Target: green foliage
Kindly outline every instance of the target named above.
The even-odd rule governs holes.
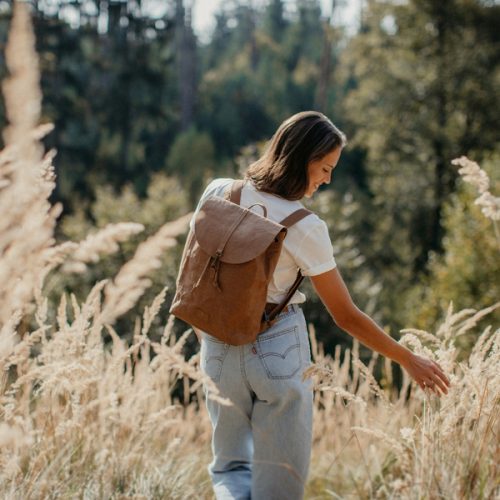
[[[101,228],[110,223],[116,223],[126,221],[141,223],[145,226],[145,230],[142,234],[141,239],[154,233],[165,223],[183,215],[188,212],[189,208],[185,192],[177,180],[162,173],[157,173],[152,176],[151,181],[147,188],[146,196],[143,200],[137,196],[131,185],[125,185],[118,194],[110,185],[97,186],[95,193],[95,199],[89,207],[89,217],[85,216],[83,207],[78,208],[75,215],[68,215],[64,217],[60,225],[64,236],[74,240],[84,238],[91,227]],[[86,228],[82,224],[81,220],[85,220]]]
[[[176,175],[180,178],[183,185],[189,194],[193,205],[202,191],[206,181],[213,173],[216,165],[215,160],[215,152],[213,143],[210,137],[207,133],[199,133],[196,129],[192,128],[187,131],[178,135],[173,143],[166,161],[167,171],[172,175]]]
[[[270,0],[266,8],[263,22],[264,32],[275,41],[279,43],[282,39],[287,27],[288,23],[284,16],[284,4],[283,0]]]
[[[394,231],[405,233],[411,249],[402,246],[401,253],[394,248],[396,256],[417,271],[424,269],[429,250],[439,250],[443,233],[440,223],[441,209],[448,195],[453,192],[456,174],[449,163],[451,159],[474,149],[483,152],[494,150],[497,145],[498,116],[494,117],[490,111],[500,106],[500,95],[495,90],[498,86],[498,65],[496,33],[489,28],[489,18],[494,17],[500,23],[500,9],[483,3],[457,0],[444,2],[414,1],[401,4],[386,2],[368,2],[362,32],[354,38],[345,53],[345,63],[352,65],[356,88],[346,97],[346,111],[356,127],[355,143],[366,149],[370,176],[369,185],[382,212],[395,214],[397,226],[388,223],[379,232],[384,239],[389,239]]]
[[[487,2],[459,0],[439,2],[413,0],[408,2],[370,1],[365,8],[361,31],[353,38],[344,52],[341,63],[348,92],[343,106],[354,133],[351,144],[366,151],[367,185],[374,199],[367,216],[372,228],[368,246],[361,245],[362,251],[383,283],[381,301],[384,318],[396,329],[404,326],[401,299],[410,287],[418,286],[432,252],[442,253],[445,230],[442,224],[443,208],[455,189],[456,172],[450,164],[451,158],[474,152],[473,157],[480,162],[486,154],[498,148],[497,132],[500,125],[497,114],[490,112],[500,107],[498,59],[497,31],[492,29],[492,19],[500,23],[500,8]]]
[[[404,302],[406,306],[405,314],[407,324],[422,329],[431,329],[441,318],[451,301],[455,311],[469,308],[480,309],[494,305],[500,297],[500,241],[495,233],[494,223],[483,215],[479,207],[473,204],[477,194],[471,186],[462,184],[459,189],[445,206],[443,219],[446,235],[443,240],[444,254],[433,254],[429,266],[430,275],[422,277],[421,283],[410,291],[407,298]],[[486,319],[488,324],[497,323],[500,319],[500,312],[498,310]],[[475,338],[468,338],[462,342],[465,349],[469,349]],[[497,156],[491,167],[499,162]]]
[[[37,40],[41,63],[44,119],[55,123],[55,131],[48,139],[48,146],[57,148],[56,164],[58,176],[57,196],[69,207],[76,191],[86,198],[90,196],[96,184],[111,183],[117,186],[132,182],[139,192],[144,193],[151,173],[162,167],[170,138],[175,132],[177,118],[173,112],[171,103],[176,99],[177,91],[173,75],[172,36],[170,24],[161,25],[146,17],[141,17],[135,9],[128,17],[128,25],[115,26],[104,34],[97,31],[97,18],[92,18],[77,28],[70,27],[63,19],[40,14],[36,21]]]
[[[241,5],[232,11],[223,7],[218,17],[218,23],[211,42],[200,50],[203,71],[199,88],[199,112],[198,121],[201,130],[210,130],[218,154],[233,158],[241,148],[250,143],[268,138],[283,119],[296,112],[313,107],[319,69],[323,36],[323,26],[318,1],[298,1],[296,14],[285,17],[282,2],[274,1],[261,12],[247,5]]]

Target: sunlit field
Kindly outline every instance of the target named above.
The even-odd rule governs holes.
[[[6,146],[0,156],[0,497],[7,499],[64,498],[213,499],[206,467],[210,459],[210,425],[203,401],[206,396],[217,398],[216,390],[199,369],[199,354],[186,358],[185,342],[195,334],[188,330],[180,337],[173,335],[173,317],[165,325],[160,335],[150,336],[152,325],[170,291],[163,290],[130,328],[134,333],[131,343],[120,337],[113,327],[117,319],[134,306],[150,285],[149,274],[158,268],[161,255],[186,231],[190,215],[171,221],[137,247],[134,257],[109,279],[98,282],[83,302],[70,294],[49,301],[44,285],[47,275],[88,266],[118,249],[120,244],[143,229],[134,223],[112,224],[79,242],[55,243],[54,234],[61,208],[50,204],[48,199],[56,183],[51,163],[54,152],[44,152],[40,141],[52,127],[40,124],[41,95],[33,36],[27,11],[18,5],[6,54],[10,75],[3,87],[9,125],[3,134]],[[314,446],[306,498],[331,498],[492,499],[500,497],[500,330],[483,326],[496,306],[481,310],[443,311],[444,320],[429,332],[406,329],[400,342],[436,360],[451,378],[450,392],[441,398],[420,389],[404,376],[401,384],[393,383],[392,365],[385,361],[381,383],[374,378],[377,357],[363,364],[356,342],[349,352],[326,355],[309,327],[314,364],[304,375],[315,380]],[[487,175],[475,164],[463,158],[458,161],[463,177],[477,186],[484,215],[496,222],[499,216],[499,200],[490,194]],[[460,340],[465,337],[474,338],[472,352],[463,353]]]

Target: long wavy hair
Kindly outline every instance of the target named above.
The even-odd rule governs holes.
[[[304,196],[308,183],[308,163],[320,159],[337,148],[343,148],[346,144],[346,136],[326,116],[319,112],[313,111],[304,111],[296,114],[283,121],[269,142],[263,155],[248,167],[245,173],[245,178],[250,180],[258,190],[274,194],[289,200],[299,200]]]

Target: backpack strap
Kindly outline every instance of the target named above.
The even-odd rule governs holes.
[[[237,180],[236,180],[231,184],[231,188],[228,196],[227,199],[232,202],[240,206],[242,189],[246,181],[241,179]]]
[[[279,315],[286,306],[302,282],[304,277],[300,271],[298,271],[296,278],[294,282],[288,291],[287,294],[281,303],[277,304],[267,315],[264,311],[264,320],[268,322],[273,321],[276,316]]]
[[[279,223],[287,228],[288,228],[295,224],[307,216],[313,213],[309,210],[303,208],[295,211],[289,215],[284,219]]]
[[[299,269],[295,280],[282,302],[276,305],[265,318],[268,321],[272,321],[286,306],[302,282],[304,277]],[[295,224],[304,218],[313,213],[309,210],[303,208],[297,210],[289,215],[279,223],[288,228]],[[263,316],[266,316],[265,312]]]

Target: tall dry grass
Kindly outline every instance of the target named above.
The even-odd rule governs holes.
[[[40,125],[40,95],[33,37],[26,6],[16,3],[7,53],[10,76],[3,88],[10,127],[5,132],[6,148],[0,154],[0,463],[0,497],[5,498],[212,498],[205,467],[210,459],[210,427],[204,406],[195,402],[203,399],[202,383],[210,384],[199,371],[198,355],[186,360],[182,348],[190,331],[177,340],[172,335],[172,318],[165,327],[160,341],[153,343],[148,334],[165,298],[166,289],[159,294],[133,327],[133,345],[127,345],[113,329],[113,321],[133,306],[149,284],[148,275],[158,264],[158,257],[186,227],[187,217],[166,225],[139,246],[134,257],[111,279],[97,283],[84,302],[79,303],[73,295],[61,297],[56,311],[52,311],[42,288],[47,273],[79,270],[118,248],[120,242],[143,228],[133,224],[112,225],[80,242],[68,242],[55,246],[53,233],[60,207],[51,207],[47,199],[53,188],[52,151],[45,155],[39,141],[51,127]],[[376,382],[373,374],[377,356],[366,366],[361,363],[356,342],[351,351],[327,356],[311,334],[315,364],[307,373],[316,381],[313,463],[306,498],[494,498],[499,496],[499,444],[500,332],[487,328],[479,337],[470,356],[460,359],[455,340],[475,328],[478,320],[490,311],[467,310],[455,313],[450,309],[444,323],[432,333],[407,330],[403,342],[439,361],[453,382],[449,394],[440,400],[417,389],[406,376],[399,391],[393,387],[391,366],[386,361],[383,387]],[[182,381],[187,399],[176,401],[173,390]],[[109,346],[102,341],[105,334],[113,340]]]
[[[373,378],[374,356],[367,367],[360,362],[357,345],[342,359],[338,350],[332,358],[316,350],[316,365],[311,368],[309,375],[315,378],[317,387],[313,471],[309,485],[312,498],[354,498],[442,498],[465,499],[474,498],[495,499],[500,493],[500,439],[500,329],[495,332],[489,327],[482,332],[468,358],[460,361],[455,343],[458,338],[474,329],[480,319],[494,307],[482,311],[466,310],[456,313],[450,308],[444,322],[434,334],[416,330],[406,330],[402,341],[416,352],[431,357],[443,367],[451,379],[451,387],[448,394],[440,399],[430,393],[421,392],[404,373],[401,390],[392,388],[390,363],[385,363],[384,378],[386,388],[382,388]]]
[[[147,333],[165,297],[165,289],[160,293],[136,325],[133,345],[127,346],[112,329],[113,321],[132,307],[150,284],[148,274],[159,266],[159,256],[176,242],[175,237],[186,230],[189,215],[165,225],[154,235],[140,245],[134,257],[110,280],[97,283],[82,304],[73,296],[62,296],[54,315],[43,292],[43,282],[49,272],[62,265],[71,270],[84,270],[84,265],[118,249],[118,243],[143,229],[135,224],[112,225],[78,243],[68,242],[56,246],[53,233],[60,207],[51,207],[47,199],[54,188],[53,151],[45,155],[39,139],[52,127],[39,124],[41,99],[38,68],[28,10],[25,4],[16,2],[6,55],[10,76],[4,84],[5,103],[9,125],[4,134],[6,147],[0,154],[0,398],[0,497],[5,498],[40,498],[80,496],[90,498],[110,498],[122,494],[161,498],[200,497],[200,486],[209,491],[201,464],[206,462],[208,433],[207,419],[195,417],[196,405],[185,407],[172,397],[178,379],[184,381],[185,392],[198,392],[201,401],[201,384],[205,379],[199,370],[197,356],[186,360],[183,351],[184,337],[176,341],[171,334],[171,324],[166,325],[160,342],[151,342]],[[107,332],[113,340],[110,348],[103,343],[103,332]]]

